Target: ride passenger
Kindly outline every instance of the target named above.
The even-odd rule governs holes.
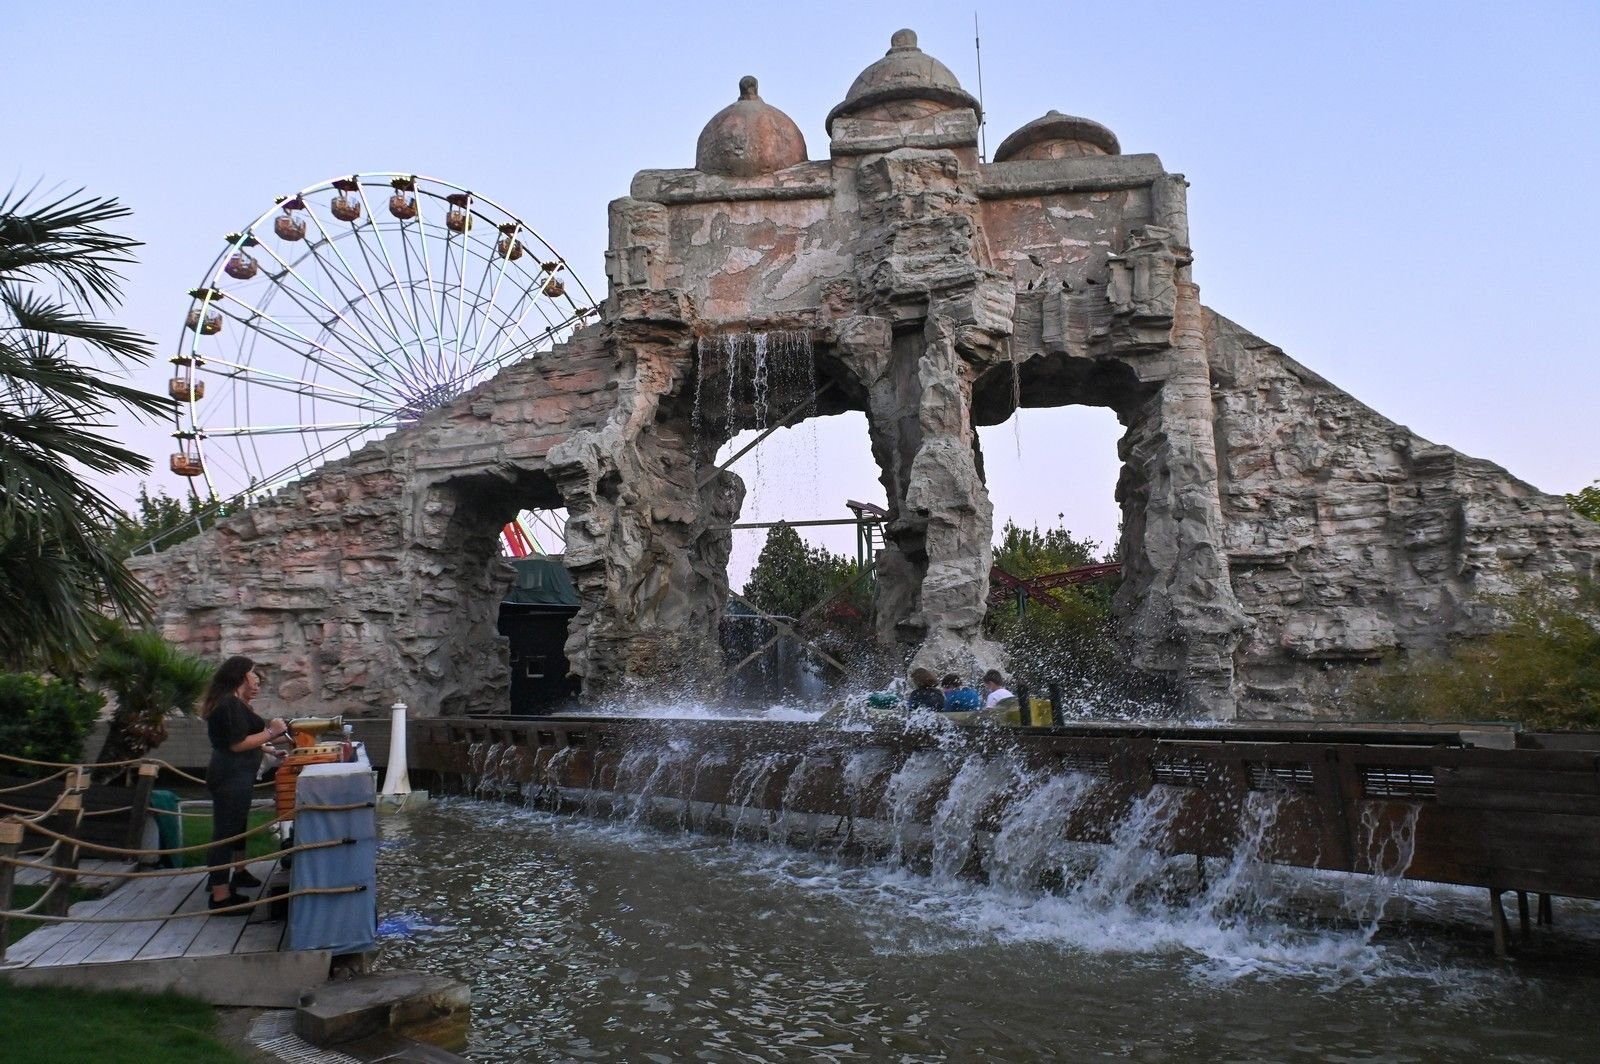
[[[984,673],[982,684],[982,689],[985,694],[984,708],[993,708],[1002,700],[1014,697],[1013,692],[1005,687],[1003,675],[997,670],[991,669]]]
[[[959,675],[953,673],[944,675],[940,683],[944,696],[944,712],[967,712],[976,711],[982,708],[982,700],[977,690],[971,687],[962,686]]]
[[[937,676],[927,668],[919,666],[911,670],[910,677],[913,689],[908,697],[908,707],[913,710],[926,708],[937,712],[945,709],[945,698],[937,683]]]

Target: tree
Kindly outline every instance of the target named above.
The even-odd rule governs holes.
[[[1565,497],[1571,507],[1582,516],[1600,523],[1600,480],[1596,482],[1574,494],[1570,494]]]
[[[820,547],[808,547],[790,525],[780,522],[769,530],[762,550],[744,590],[744,596],[768,614],[796,618],[844,585],[854,581],[858,585],[840,597],[846,605],[870,604],[870,592],[856,562]]]
[[[165,718],[172,712],[190,712],[211,679],[212,669],[208,663],[184,652],[149,630],[130,632],[112,623],[102,621],[104,633],[98,654],[88,669],[88,676],[116,695],[117,706],[97,761],[106,762],[141,758],[166,739]],[[110,778],[120,774],[120,769],[98,771],[97,777]]]
[[[137,511],[120,517],[110,547],[117,557],[125,559],[134,551],[151,543],[157,553],[185,541],[235,511],[236,506],[220,503],[204,504],[192,494],[186,501],[178,500],[161,491],[152,498],[146,485],[141,484],[136,501]]]
[[[1164,680],[1139,673],[1126,662],[1117,642],[1117,623],[1111,612],[1112,597],[1119,578],[1047,590],[1054,608],[1030,598],[1025,609],[1014,595],[992,597],[985,630],[1006,648],[1016,672],[1037,682],[1060,681],[1072,697],[1069,715],[1078,707],[1092,707],[1095,713],[1147,712],[1151,706],[1169,702],[1174,695]],[[1079,539],[1064,527],[1023,529],[1008,520],[993,551],[993,564],[1013,576],[1024,579],[1111,560],[1113,556],[1098,556],[1099,545],[1091,539]]]
[[[148,460],[118,443],[108,430],[119,411],[155,418],[171,413],[168,399],[111,380],[104,362],[121,371],[148,362],[154,351],[146,337],[93,317],[120,302],[121,271],[140,242],[100,228],[131,213],[114,199],[88,197],[81,190],[43,203],[29,203],[30,192],[0,197],[0,661],[16,664],[83,660],[92,648],[92,618],[103,608],[133,620],[148,617],[149,595],[124,567],[109,542],[121,511],[88,477],[148,471]]]
[[[1354,707],[1385,718],[1457,721],[1515,720],[1537,729],[1600,731],[1600,585],[1586,578],[1532,584],[1517,593],[1488,599],[1502,612],[1503,628],[1457,645],[1446,655],[1424,655],[1400,660],[1358,679],[1348,697]]]

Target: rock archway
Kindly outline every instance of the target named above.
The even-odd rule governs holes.
[[[1021,405],[1107,405],[1121,418],[1124,585],[1117,601],[1134,662],[1176,680],[1190,712],[1217,717],[1327,714],[1352,670],[1396,651],[1433,648],[1494,623],[1483,597],[1533,575],[1596,574],[1600,529],[1496,466],[1420,440],[1201,303],[1193,275],[1184,180],[1150,154],[1128,155],[1102,125],[1053,112],[1009,136],[989,163],[977,157],[977,102],[903,30],[828,117],[829,158],[811,162],[797,126],[761,100],[753,79],[703,133],[695,170],[644,170],[610,207],[609,292],[599,321],[547,356],[515,366],[456,402],[137,568],[159,597],[162,630],[201,653],[248,652],[276,667],[270,696],[289,707],[304,700],[380,705],[398,696],[427,711],[494,709],[505,682],[501,653],[482,616],[504,575],[485,554],[485,531],[514,495],[552,491],[569,510],[566,563],[583,600],[567,650],[589,698],[633,682],[693,686],[712,661],[742,483],[712,461],[739,418],[708,434],[696,401],[706,337],[779,332],[806,336],[828,390],[818,411],[865,410],[891,513],[881,562],[879,636],[919,662],[966,672],[999,659],[981,635],[993,530],[973,426],[1001,421]]]

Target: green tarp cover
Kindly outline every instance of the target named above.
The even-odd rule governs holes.
[[[578,606],[579,602],[570,575],[560,561],[546,557],[513,559],[516,575],[513,585],[503,601],[511,604],[534,605]]]

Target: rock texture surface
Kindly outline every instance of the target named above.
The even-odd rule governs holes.
[[[1003,662],[981,635],[993,530],[975,427],[1005,421],[1016,406],[1108,406],[1121,420],[1124,583],[1116,601],[1134,662],[1177,679],[1191,713],[1218,717],[1325,714],[1355,668],[1401,649],[1429,649],[1493,625],[1483,597],[1533,575],[1596,574],[1600,529],[1495,466],[1422,441],[1201,304],[1191,265],[1184,181],[1149,154],[1123,155],[1105,127],[1054,113],[1031,125],[1001,162],[978,162],[976,102],[903,30],[829,117],[830,159],[810,163],[784,134],[791,156],[746,166],[732,147],[704,152],[705,170],[645,170],[610,208],[609,292],[600,321],[551,354],[517,366],[418,424],[329,467],[206,535],[138,565],[160,598],[163,630],[202,653],[247,652],[270,664],[275,698],[382,705],[398,696],[428,712],[498,707],[507,678],[493,615],[510,573],[495,555],[495,530],[521,506],[568,507],[567,561],[584,601],[567,649],[592,698],[634,681],[692,685],[712,667],[741,481],[712,463],[722,443],[760,420],[744,391],[702,385],[738,364],[717,358],[750,337],[803,335],[815,353],[816,414],[865,410],[890,514],[879,569],[879,636],[920,664],[967,673]],[[774,411],[805,396],[769,395]]]

